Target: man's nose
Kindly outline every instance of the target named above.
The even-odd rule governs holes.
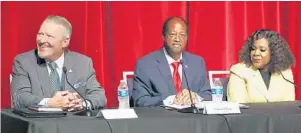
[[[180,40],[180,36],[181,35],[177,34],[174,40],[177,42],[181,41]]]
[[[45,43],[47,40],[46,36],[41,36],[39,39],[40,44],[41,43]]]

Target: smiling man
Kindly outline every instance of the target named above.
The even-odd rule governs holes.
[[[99,84],[96,78],[95,71],[94,71],[91,58],[81,54],[68,50],[72,29],[70,22],[63,17],[59,16],[48,16],[41,25],[36,38],[37,45],[37,49],[21,54],[16,56],[13,66],[11,89],[13,105],[17,108],[27,107],[31,105],[44,105],[58,107],[70,111],[83,109],[84,105],[94,109],[104,107],[106,103],[106,99],[104,89]],[[81,99],[76,92],[75,93],[70,84],[77,87],[76,88],[85,99]]]
[[[207,100],[211,100],[211,92],[209,82],[207,79],[206,72],[205,63],[202,57],[189,53],[184,50],[187,43],[188,29],[187,23],[181,18],[175,17],[171,17],[164,22],[162,32],[162,37],[164,41],[163,47],[159,50],[151,53],[143,57],[137,61],[135,70],[134,75],[134,81],[133,96],[134,102],[136,106],[158,106],[164,104],[169,104],[173,103],[178,104],[190,104],[188,89],[184,89],[190,87],[194,101],[202,99]],[[184,70],[186,73],[185,77]]]

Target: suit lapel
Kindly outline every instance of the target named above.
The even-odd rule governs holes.
[[[37,64],[38,64],[36,67],[38,78],[40,81],[41,88],[44,95],[44,96],[51,97],[52,97],[52,93],[54,92],[54,88],[51,88],[50,77],[49,78],[49,73],[47,69],[47,65],[44,59],[39,58],[37,54],[37,50],[36,49],[35,54],[37,60]]]
[[[75,72],[73,69],[75,62],[74,60],[73,62],[72,53],[73,52],[66,50],[64,54],[65,54],[64,61],[64,66],[66,67],[67,71],[68,81],[73,85],[75,82],[76,73]],[[65,87],[64,85],[65,90],[73,90],[69,87],[70,88],[67,88],[69,85],[67,81],[65,80]],[[66,78],[66,76],[63,72],[64,76],[64,78]]]
[[[190,82],[193,80],[190,78],[194,76],[191,76],[195,74],[194,73],[192,67],[194,67],[190,64],[189,63],[188,56],[187,58],[187,53],[185,52],[183,52],[183,62],[184,62],[182,66],[183,74],[182,73],[182,83],[184,83],[183,80],[186,78],[188,83],[185,84],[187,84],[187,88],[190,87],[191,87]],[[193,88],[188,88],[191,89],[193,92]],[[186,74],[186,76],[184,73],[185,70]],[[184,76],[185,76],[185,78],[183,78]]]
[[[253,84],[255,84],[258,91],[264,96],[267,101],[269,101],[270,97],[269,99],[268,92],[268,90],[260,73],[259,70],[255,70],[253,74],[254,79],[253,77],[255,83]]]
[[[158,51],[157,62],[157,66],[161,74],[161,75],[167,84],[169,91],[173,93],[171,94],[175,94],[176,93],[175,90],[173,83],[170,67],[169,66],[163,50],[164,49],[162,49]]]

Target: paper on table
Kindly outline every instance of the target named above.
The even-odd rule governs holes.
[[[201,101],[203,102],[199,102],[194,105],[199,109],[204,109],[204,108],[206,104],[211,104],[216,102],[210,101]],[[172,104],[168,104],[164,106],[176,109],[181,109],[186,108],[191,106],[189,105],[180,105]],[[239,107],[242,108],[248,108],[248,106],[243,104],[239,104]],[[222,103],[230,103],[227,101],[222,101]]]
[[[230,102],[226,102],[226,101],[224,102],[216,102],[206,103],[203,110],[203,114],[237,114],[241,113],[240,109],[239,104]]]
[[[63,109],[61,108],[52,107],[41,105],[30,105],[28,108],[28,109],[36,111],[45,112],[56,112],[63,111]]]
[[[135,113],[134,109],[103,109],[105,110],[101,110],[102,114],[103,115],[105,119],[123,119],[138,118],[137,114]]]

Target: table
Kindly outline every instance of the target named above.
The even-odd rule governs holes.
[[[247,104],[251,107],[248,109],[242,109],[242,114],[222,115],[185,114],[173,111],[166,110],[160,107],[146,108],[134,108],[139,118],[137,119],[105,120],[101,117],[100,119],[93,117],[75,116],[70,113],[66,117],[60,118],[50,118],[46,119],[42,118],[25,118],[12,113],[10,109],[2,110],[1,113],[1,132],[4,133],[69,133],[301,133],[301,108],[298,107],[301,103],[300,101],[296,101],[292,102],[286,102],[251,104]],[[93,113],[96,114],[97,110]]]

